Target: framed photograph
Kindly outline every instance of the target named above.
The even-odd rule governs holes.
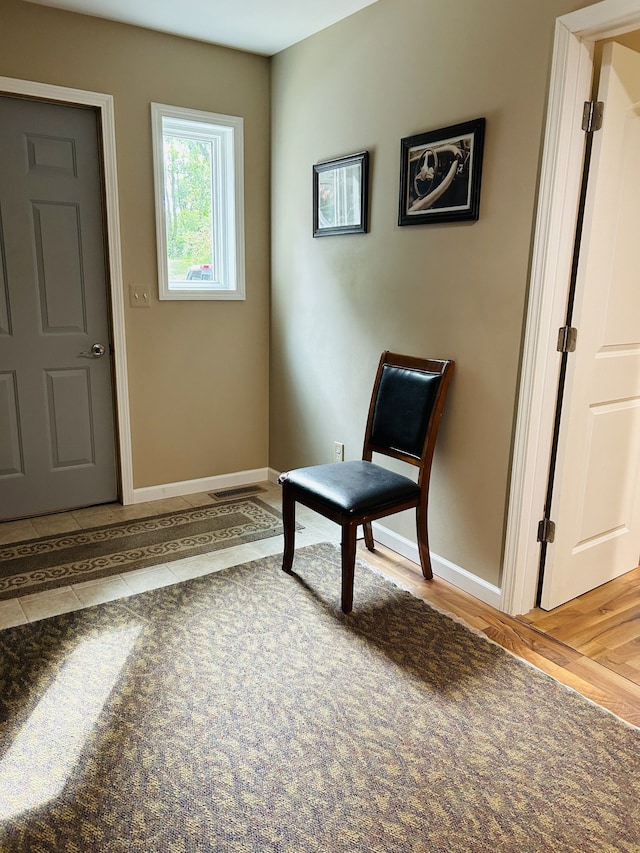
[[[401,139],[400,185],[399,202],[399,226],[478,219],[479,213],[483,147],[484,143],[485,119],[479,118],[472,121]]]
[[[348,156],[320,163],[313,166],[313,236],[318,237],[354,233],[365,233],[368,229],[368,185],[369,153],[365,151]]]

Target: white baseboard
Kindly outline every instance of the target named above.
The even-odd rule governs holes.
[[[271,469],[266,467],[222,475],[135,489],[133,491],[133,504],[166,498],[175,497],[202,492],[215,491],[267,481],[272,482],[277,482],[277,474],[275,480],[271,477],[276,473]]]
[[[502,594],[501,589],[476,576],[459,566],[431,552],[432,569],[434,574],[496,609],[501,610]],[[383,545],[415,563],[420,563],[417,545],[413,542],[376,522],[372,523],[374,538]]]

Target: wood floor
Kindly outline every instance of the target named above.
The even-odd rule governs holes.
[[[640,686],[640,566],[632,571],[548,612],[537,608],[519,618],[532,626]]]
[[[360,544],[358,556],[398,580],[413,593],[465,621],[508,650],[636,726],[640,726],[640,672],[636,676],[637,682],[611,668],[608,662],[626,642],[614,647],[612,637],[624,637],[624,632],[616,633],[612,621],[607,629],[601,629],[594,640],[586,641],[589,617],[583,622],[585,641],[581,650],[554,636],[557,630],[565,629],[572,643],[579,640],[580,628],[571,636],[568,626],[577,625],[576,612],[558,616],[547,634],[532,622],[538,613],[533,611],[525,617],[513,618],[496,610],[438,578],[428,582],[423,580],[418,566],[380,546],[376,546],[376,553],[370,553]],[[600,607],[606,608],[612,595],[620,602],[617,619],[621,627],[625,622],[623,601],[631,598],[632,587],[640,582],[640,568],[606,595],[600,602]],[[607,656],[597,642],[604,637],[610,642]],[[635,639],[636,663],[640,670],[640,639]],[[640,596],[635,592],[635,612],[640,612]],[[631,673],[633,665],[629,653],[625,673]],[[634,604],[627,611],[627,619],[631,620]],[[626,644],[632,644],[634,640],[627,638]],[[592,631],[594,617],[590,617]]]

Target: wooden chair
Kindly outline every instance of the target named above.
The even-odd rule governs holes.
[[[454,367],[454,361],[415,358],[385,351],[381,356],[371,399],[361,460],[324,464],[292,470],[281,475],[284,534],[283,570],[291,574],[295,547],[295,503],[301,503],[342,526],[342,609],[346,614],[352,610],[357,526],[363,525],[366,547],[373,552],[374,546],[371,521],[415,507],[417,519],[417,539],[422,571],[425,578],[432,578],[428,540],[427,517],[429,479],[437,432]],[[417,482],[374,463],[372,459],[374,453],[404,461],[418,468]]]

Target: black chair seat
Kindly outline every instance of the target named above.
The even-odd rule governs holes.
[[[332,463],[295,469],[282,476],[281,483],[295,487],[298,501],[304,502],[305,497],[323,503],[328,507],[350,516],[367,514],[379,510],[383,515],[386,508],[406,501],[419,500],[421,490],[416,483],[404,476],[365,460],[356,460],[339,463]]]

